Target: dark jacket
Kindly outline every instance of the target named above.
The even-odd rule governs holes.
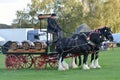
[[[48,26],[48,31],[58,32],[62,30],[61,29],[57,23],[55,19],[51,18],[48,18],[47,23],[48,21],[48,25],[47,28]]]

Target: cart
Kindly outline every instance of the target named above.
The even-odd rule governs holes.
[[[18,42],[16,41],[9,41],[5,43],[2,47],[2,53],[6,55],[5,64],[6,68],[9,70],[14,69],[16,70],[22,68],[26,68],[24,69],[31,68],[33,64],[34,66],[34,68],[37,69],[45,69],[47,66],[48,64],[50,68],[57,67],[58,63],[58,56],[59,56],[57,52],[55,50],[55,43],[50,43],[52,42],[48,39],[49,34],[53,34],[48,32],[48,31],[43,30],[45,33],[46,31],[47,36],[45,37],[47,37],[47,41],[43,41],[37,40],[33,42],[29,41]],[[38,18],[39,18],[40,22],[40,29],[42,32],[41,25],[41,21],[48,18],[50,15],[51,14],[46,14],[42,15],[40,14]]]

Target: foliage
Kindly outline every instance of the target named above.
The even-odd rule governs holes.
[[[119,29],[120,31],[119,27],[120,28],[119,26],[120,22],[119,23],[120,17],[120,0],[113,0],[115,1],[111,0],[106,0],[104,3],[102,0],[98,0],[94,1],[95,0],[89,0],[89,4],[88,2],[90,10],[90,11],[85,18],[84,22],[85,21],[88,22],[89,25],[93,26],[93,28],[96,28],[96,26],[101,26],[105,25],[110,26],[113,30],[113,32],[120,32]],[[94,10],[93,8],[94,6]]]
[[[113,30],[113,32],[120,32],[119,26],[120,24],[120,0],[31,0],[31,4],[28,4],[26,9],[25,9],[21,11],[17,11],[16,13],[17,17],[18,18],[14,20],[13,25],[15,27],[28,27],[39,28],[39,24],[38,15],[42,13],[47,14],[56,13],[58,17],[58,23],[62,28],[63,30],[71,33],[75,31],[77,27],[79,27],[80,24],[84,23],[88,24],[91,28],[91,29],[95,29],[99,27],[100,26],[106,25],[111,27]],[[43,23],[47,25],[48,24],[44,22],[46,21],[42,21]]]
[[[82,6],[80,2],[69,0],[65,1],[67,0],[62,0],[61,3],[61,4],[65,6],[60,8],[59,9],[58,11],[60,12],[59,17],[59,19],[58,19],[61,26],[64,31],[69,32],[71,33],[65,33],[68,35],[71,35],[72,31],[73,33],[75,31],[77,27],[79,27],[80,24],[82,24],[82,14],[83,16],[82,10]]]
[[[12,26],[4,24],[0,24],[0,29],[11,28],[12,28]]]

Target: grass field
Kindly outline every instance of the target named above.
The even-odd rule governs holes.
[[[67,71],[59,71],[56,69],[37,70],[34,70],[34,68],[28,69],[12,70],[10,70],[10,71],[5,68],[4,59],[5,61],[5,55],[1,54],[0,55],[0,80],[120,80],[120,48],[116,48],[106,51],[104,51],[100,52],[100,56],[99,61],[102,67],[101,69],[97,69],[83,70],[81,68],[75,69],[71,69]]]

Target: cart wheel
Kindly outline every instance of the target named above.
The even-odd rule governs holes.
[[[29,43],[27,42],[22,42],[22,46],[24,50],[28,50],[30,47]]]
[[[49,64],[51,68],[54,68],[58,67],[58,62],[56,61],[53,61],[49,62]]]
[[[17,56],[12,54],[8,55],[7,54],[5,62],[6,66],[7,69],[10,70],[15,69],[13,70],[19,69],[20,65],[19,64],[19,60]]]
[[[18,56],[20,61],[20,64],[21,68],[26,68],[24,69],[28,68],[32,68],[31,67],[33,63],[32,56],[27,54],[23,54],[25,55],[20,55]]]
[[[41,50],[42,48],[42,43],[40,42],[34,42],[35,46],[36,51],[37,50]]]
[[[58,54],[54,54],[50,56],[49,57],[49,64],[51,68],[59,67],[58,66]]]
[[[40,57],[36,57],[34,61],[34,68],[37,69],[45,69],[46,67],[46,60],[45,62],[44,58]]]
[[[16,42],[12,42],[10,46],[10,49],[14,50],[18,49],[18,46]]]

